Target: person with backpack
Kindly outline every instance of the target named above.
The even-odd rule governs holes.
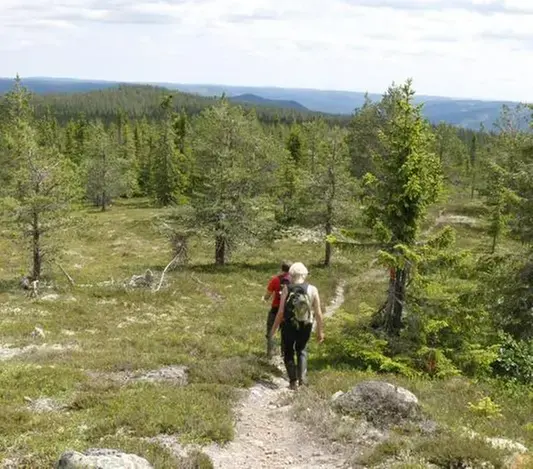
[[[297,262],[290,267],[289,272],[291,283],[283,288],[280,300],[280,306],[271,331],[270,336],[274,336],[281,325],[282,340],[284,348],[284,361],[290,383],[290,389],[295,390],[299,386],[306,385],[307,365],[307,344],[311,335],[315,318],[317,325],[317,335],[319,344],[324,342],[323,319],[318,288],[306,282],[308,271],[303,263]]]
[[[281,294],[283,286],[290,283],[289,271],[291,264],[285,260],[281,265],[281,271],[276,275],[272,277],[267,286],[267,291],[263,297],[263,301],[268,301],[271,297],[272,299],[271,307],[267,316],[266,328],[267,350],[267,356],[269,360],[273,357],[274,343],[273,336],[270,335],[279,307]],[[283,356],[283,342],[281,339],[281,353]]]

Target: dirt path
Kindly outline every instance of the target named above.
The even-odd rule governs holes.
[[[287,399],[292,391],[287,390],[288,382],[283,378],[274,378],[271,383],[258,383],[250,389],[246,396],[237,407],[237,419],[234,440],[225,446],[212,445],[203,449],[210,456],[216,469],[280,469],[289,467],[293,469],[333,469],[346,467],[341,453],[334,451],[332,447],[310,437],[309,430],[291,418],[292,407]],[[332,302],[326,309],[325,317],[331,317],[343,303],[345,283],[340,281]],[[282,368],[280,361],[277,365]]]

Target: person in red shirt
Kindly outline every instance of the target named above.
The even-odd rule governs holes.
[[[271,297],[272,299],[271,307],[268,313],[266,328],[267,350],[267,356],[270,360],[273,356],[274,342],[271,332],[280,304],[280,297],[283,286],[290,283],[289,268],[290,270],[291,263],[285,261],[281,265],[281,271],[276,275],[271,278],[268,284],[266,293],[263,297],[263,301],[268,301]],[[281,340],[281,353],[283,356],[283,343]]]

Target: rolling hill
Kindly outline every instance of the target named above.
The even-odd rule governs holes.
[[[271,99],[267,99],[257,95],[249,93],[244,94],[230,97],[229,96],[229,100],[238,103],[244,103],[254,105],[264,106],[287,109],[291,109],[302,112],[309,112],[309,109],[299,103],[295,101],[289,100]]]
[[[366,93],[360,92],[270,87],[250,87],[204,84],[148,83],[137,83],[167,88],[206,97],[220,96],[224,93],[233,101],[249,105],[305,112],[313,111],[323,113],[348,115],[364,103]],[[428,96],[418,95],[417,102],[424,103],[424,115],[433,123],[444,122],[471,129],[477,129],[481,124],[490,129],[498,117],[502,106],[517,104],[507,101],[487,101]],[[95,80],[85,80],[61,78],[29,77],[23,79],[24,85],[34,92],[40,94],[76,93],[107,89],[118,86],[119,82]],[[11,88],[13,79],[0,78],[0,94]],[[369,94],[371,100],[380,100],[381,94]]]

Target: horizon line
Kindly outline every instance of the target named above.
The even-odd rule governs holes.
[[[20,76],[21,79],[46,80],[57,80],[83,82],[91,82],[111,84],[133,84],[159,86],[169,85],[176,86],[182,85],[189,86],[222,87],[237,88],[266,89],[272,89],[302,91],[310,91],[332,93],[351,93],[366,94],[378,96],[383,96],[386,91],[380,92],[366,91],[343,89],[336,89],[301,87],[273,85],[235,85],[223,83],[195,82],[150,81],[141,81],[115,80],[92,78],[85,78],[58,76]],[[527,103],[527,101],[520,101],[498,98],[490,98],[450,96],[416,93],[415,96],[422,98],[429,98],[447,100],[462,100],[488,102],[509,103]],[[0,79],[13,80],[16,77],[4,77],[0,76]]]

